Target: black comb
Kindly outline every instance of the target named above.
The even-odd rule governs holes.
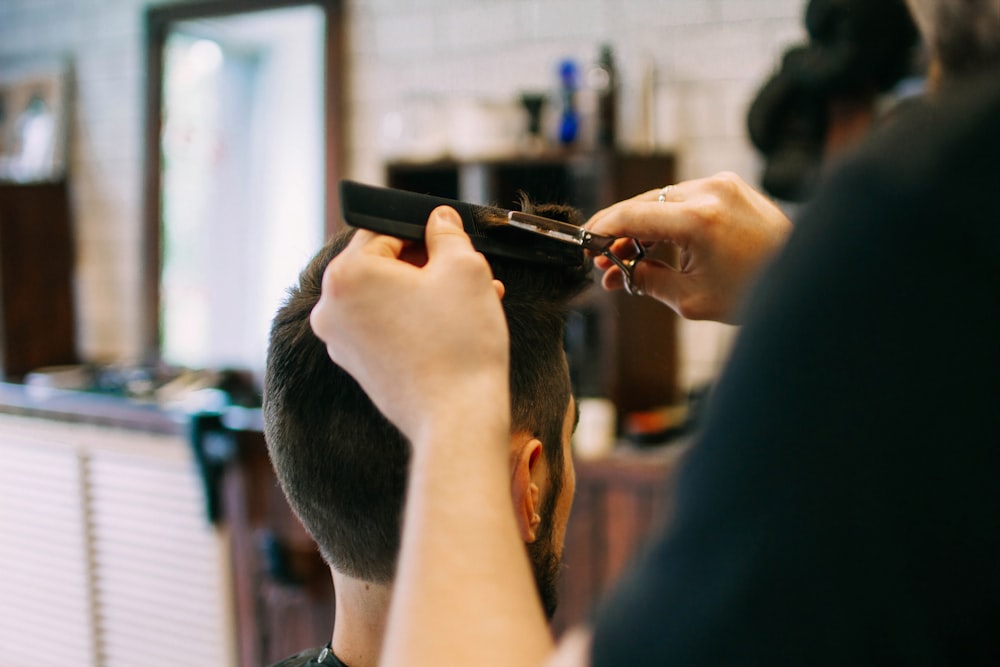
[[[508,210],[496,207],[483,206],[446,198],[389,188],[374,186],[348,180],[341,180],[339,186],[341,212],[344,219],[349,225],[408,240],[423,240],[427,219],[434,208],[444,205],[454,208],[462,219],[464,228],[476,250],[488,255],[539,263],[575,266],[584,263],[583,249],[507,225]]]

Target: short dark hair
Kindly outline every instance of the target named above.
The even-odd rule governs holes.
[[[383,583],[393,580],[398,552],[409,457],[409,442],[378,410],[353,378],[329,359],[324,345],[312,332],[308,316],[319,298],[324,267],[346,246],[354,232],[350,230],[331,239],[310,262],[273,320],[264,384],[265,433],[272,464],[290,504],[315,541],[328,564],[354,578]],[[589,267],[581,255],[579,265],[545,265],[488,257],[495,277],[505,284],[503,303],[510,334],[511,429],[529,431],[541,440],[550,475],[550,491],[541,511],[550,513],[562,484],[562,429],[571,391],[562,338],[570,301],[589,284]],[[536,206],[534,212],[579,223],[577,215],[564,207]],[[420,341],[413,341],[413,354],[419,354]]]

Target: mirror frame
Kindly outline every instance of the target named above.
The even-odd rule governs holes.
[[[160,336],[161,215],[162,211],[161,153],[163,55],[167,37],[174,23],[178,22],[308,5],[318,6],[325,14],[324,52],[324,235],[329,238],[339,227],[339,206],[337,186],[344,162],[343,121],[345,68],[343,0],[200,0],[194,2],[148,7],[145,16],[145,49],[146,53],[142,249],[143,311],[141,321],[142,357],[145,363],[157,364],[161,359]]]

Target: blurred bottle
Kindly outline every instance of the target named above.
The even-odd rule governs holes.
[[[581,398],[577,403],[579,414],[579,421],[572,440],[572,446],[577,457],[584,460],[598,459],[607,456],[613,452],[616,442],[617,418],[617,411],[615,405],[611,400],[604,398]]]
[[[595,135],[596,145],[600,148],[613,148],[616,143],[618,78],[614,62],[613,51],[610,45],[606,44],[601,46],[597,60],[588,72],[587,79],[588,86],[596,93],[596,119]]]
[[[526,151],[536,153],[541,151],[545,145],[542,128],[543,116],[547,100],[545,93],[525,91],[520,96],[520,102],[527,117],[523,146]]]
[[[573,144],[577,138],[580,121],[579,113],[576,102],[576,94],[578,86],[578,71],[576,63],[568,58],[560,62],[559,67],[561,112],[558,135],[559,142],[564,145]]]

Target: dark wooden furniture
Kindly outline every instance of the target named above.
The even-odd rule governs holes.
[[[229,436],[229,448],[218,482],[220,519],[229,529],[239,664],[244,667],[265,667],[302,650],[322,646],[330,640],[334,618],[333,586],[330,573],[315,544],[290,509],[273,472],[263,436],[256,424],[242,425],[229,423],[221,431]]]
[[[77,361],[73,288],[74,251],[67,185],[63,181],[51,183],[25,184],[0,184],[0,379],[17,380],[38,367],[73,363]]]
[[[577,207],[586,217],[615,202],[674,181],[675,161],[673,154],[634,154],[615,151],[593,152],[559,151],[532,156],[482,161],[391,162],[386,168],[386,182],[392,187],[508,208],[517,207],[522,190],[534,201],[564,203]],[[632,297],[622,292],[609,293],[596,286],[578,299],[567,332],[567,353],[577,396],[604,396],[614,401],[621,415],[675,403],[678,398],[676,317],[670,310],[652,300]]]
[[[688,445],[678,443],[647,450],[617,450],[607,458],[576,463],[577,487],[572,511],[566,533],[562,573],[559,585],[559,607],[552,623],[553,632],[557,635],[585,620],[593,607],[610,588],[647,539],[669,519],[672,507],[672,490],[674,477]]]

